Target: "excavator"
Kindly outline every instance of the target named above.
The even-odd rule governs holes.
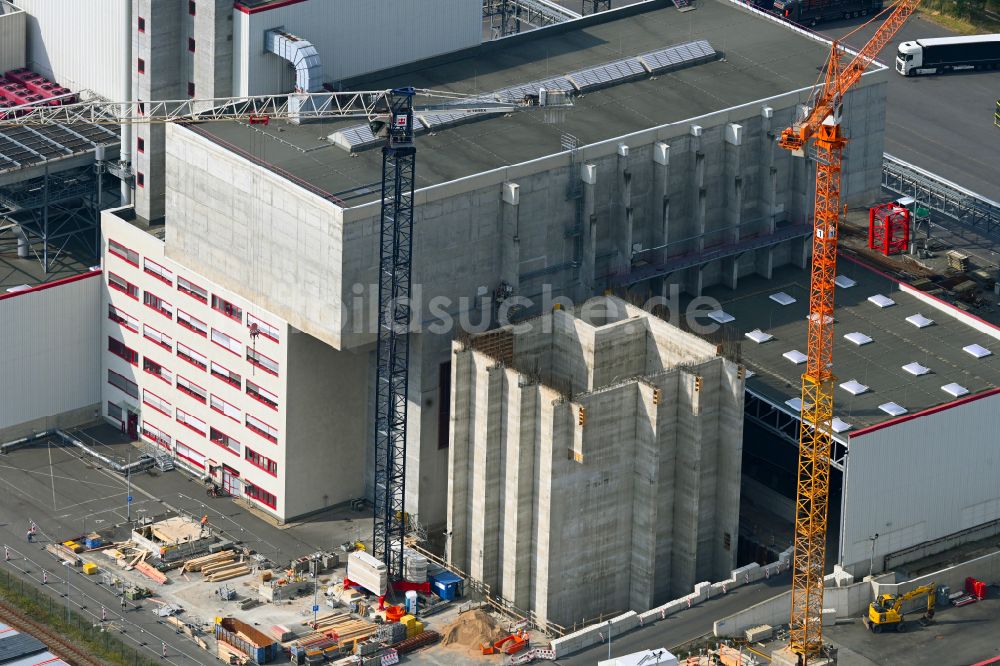
[[[877,633],[894,628],[898,632],[904,632],[906,628],[905,619],[901,609],[905,601],[926,595],[927,599],[927,608],[921,622],[929,622],[933,619],[936,599],[936,587],[933,582],[916,588],[901,595],[881,594],[869,605],[867,616],[862,619],[865,625],[871,632]]]

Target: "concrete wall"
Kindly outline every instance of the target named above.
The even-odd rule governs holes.
[[[30,291],[0,294],[0,338],[3,342],[3,352],[0,356],[0,372],[4,385],[3,397],[0,401],[0,443],[32,433],[58,427],[68,427],[91,421],[97,417],[101,395],[99,382],[101,282],[100,270],[78,278],[51,285],[42,285]]]
[[[1000,395],[990,395],[851,437],[849,463],[845,484],[841,564],[854,573],[866,573],[871,552],[870,535],[879,533],[875,546],[875,566],[878,571],[886,554],[1000,518],[1000,491],[995,472],[999,463],[995,434],[1000,428]],[[962,493],[955,493],[951,487],[955,479],[961,479]],[[917,461],[916,465],[900,468],[903,460]],[[954,432],[963,432],[960,442],[954,440]]]
[[[0,2],[0,73],[17,68],[24,67],[26,62],[26,24],[27,14],[6,2]]]

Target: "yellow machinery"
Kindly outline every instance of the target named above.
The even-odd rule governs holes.
[[[898,632],[905,631],[905,618],[901,609],[904,602],[925,595],[927,596],[927,607],[924,618],[927,622],[933,619],[936,599],[936,590],[934,582],[916,588],[902,595],[881,594],[869,606],[867,616],[863,618],[865,626],[874,633],[894,628]]]

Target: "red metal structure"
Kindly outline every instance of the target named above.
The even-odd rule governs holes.
[[[870,211],[869,234],[868,248],[879,251],[886,256],[906,252],[909,244],[911,220],[910,210],[891,202],[872,207]]]

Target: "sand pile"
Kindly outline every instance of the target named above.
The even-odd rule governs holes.
[[[479,649],[482,643],[494,641],[501,637],[503,633],[492,616],[478,609],[463,613],[453,621],[440,629],[442,637],[441,644],[445,646],[455,646],[473,649]]]

